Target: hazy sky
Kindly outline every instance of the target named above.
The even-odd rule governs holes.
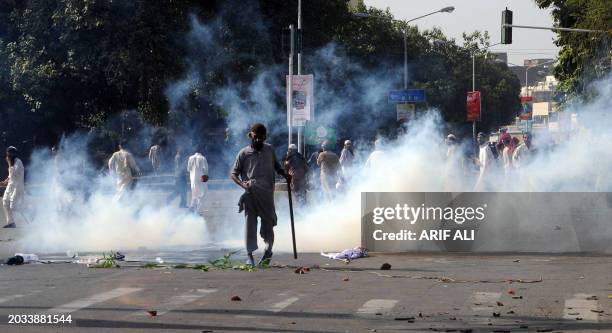
[[[456,10],[452,13],[438,13],[418,20],[411,23],[422,29],[429,29],[435,26],[440,28],[449,38],[455,38],[458,44],[462,44],[462,32],[489,31],[492,44],[499,42],[501,38],[500,28],[501,22],[501,11],[507,7],[513,11],[513,24],[537,26],[553,26],[553,21],[549,11],[539,9],[532,0],[391,0],[365,0],[365,5],[383,9],[389,8],[392,14],[398,19],[411,19],[448,6],[454,6]],[[555,58],[559,49],[553,44],[556,35],[551,31],[513,28],[513,43],[509,45],[500,45],[492,47],[493,51],[508,52],[508,62],[522,65],[524,59],[539,58]]]

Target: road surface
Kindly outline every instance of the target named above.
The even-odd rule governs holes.
[[[232,269],[203,271],[168,267],[160,268],[141,268],[142,263],[130,262],[120,268],[98,269],[72,263],[30,264],[19,266],[0,266],[0,332],[344,332],[581,332],[612,332],[612,258],[607,256],[543,255],[494,255],[430,254],[376,255],[346,264],[324,258],[317,254],[302,254],[297,262],[289,254],[275,256],[275,267],[248,272]],[[53,324],[8,324],[9,315],[31,315],[70,315],[73,323]],[[296,266],[312,267],[306,274],[295,274]],[[379,270],[383,263],[392,264],[391,270]],[[157,311],[157,316],[152,316],[146,311]],[[242,301],[231,301],[237,295]]]

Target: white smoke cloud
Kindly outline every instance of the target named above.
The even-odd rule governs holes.
[[[112,177],[99,175],[88,159],[85,138],[77,135],[63,139],[57,163],[45,150],[34,153],[28,172],[28,180],[32,185],[28,214],[32,217],[31,226],[22,241],[26,249],[37,252],[76,250],[106,251],[113,249],[159,248],[170,246],[200,246],[212,239],[204,219],[166,202],[167,193],[150,191],[143,187],[138,188],[128,202],[114,202],[114,186]],[[420,116],[407,126],[407,133],[396,139],[390,138],[384,146],[384,156],[374,168],[362,167],[369,151],[364,151],[343,190],[330,202],[315,199],[306,207],[297,211],[298,249],[302,251],[336,250],[353,247],[360,244],[361,192],[402,192],[473,191],[476,170],[462,152],[470,147],[470,138],[466,138],[451,162],[446,159],[447,148],[443,141],[445,124],[436,110],[419,111]],[[534,145],[538,151],[532,161],[510,179],[504,179],[501,171],[491,180],[495,191],[612,191],[612,181],[608,174],[612,167],[610,120],[609,112],[612,108],[612,77],[591,85],[600,95],[590,103],[578,103],[564,112],[577,113],[580,127],[553,149],[544,149],[544,140],[536,134]],[[387,92],[397,85],[398,71],[382,64],[380,68],[367,70],[351,62],[333,43],[312,54],[309,59],[314,74],[317,104],[326,106],[326,110],[318,110],[317,117],[321,122],[338,127],[351,126],[355,131],[376,128],[381,124],[380,103],[385,103]],[[244,129],[254,121],[269,124],[271,137],[285,131],[285,113],[276,109],[277,99],[284,99],[284,66],[253,68],[257,74],[247,87],[228,79],[221,89],[206,92],[214,103],[228,113],[227,122],[234,135],[243,136]],[[187,38],[207,61],[190,61],[184,79],[168,84],[167,95],[172,109],[181,109],[193,90],[207,80],[199,73],[209,73],[226,65],[230,56],[217,54],[221,48],[213,27],[224,24],[221,18],[207,25],[192,17],[192,31]],[[291,251],[285,193],[280,193],[277,249],[283,251]],[[228,240],[242,239],[242,215],[237,213],[218,231]],[[338,123],[356,110],[363,115],[361,122]],[[236,155],[235,147],[227,152],[229,160]],[[467,175],[460,168],[461,164],[466,166]],[[361,149],[369,144],[361,141]],[[350,80],[337,79],[349,76]]]

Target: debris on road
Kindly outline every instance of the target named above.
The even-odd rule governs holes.
[[[241,301],[241,298],[238,296],[236,295],[231,297],[231,301]]]
[[[8,264],[6,265],[23,265],[24,263],[24,258],[21,256],[17,256],[16,254],[16,256],[9,258],[6,263]]]
[[[493,317],[500,317],[501,315],[501,313],[499,313],[493,312]]]
[[[513,296],[512,299],[523,299],[523,296]]]
[[[310,271],[310,268],[309,267],[305,267],[301,266],[297,268],[294,272],[297,274],[305,274]]]
[[[415,317],[395,317],[394,320],[399,321],[406,321],[410,323],[414,323],[415,319]]]
[[[598,297],[596,296],[590,296],[585,299],[587,300],[598,300]]]
[[[23,262],[27,264],[28,263],[33,263],[38,262],[40,261],[38,256],[35,254],[31,254],[15,253],[15,257],[19,256],[23,258]]]
[[[114,252],[113,255],[114,259],[118,261],[124,261],[125,257],[125,255],[119,252]],[[77,255],[78,257],[78,254]]]
[[[496,302],[497,306],[504,306],[504,304],[502,302],[498,301]]]
[[[392,266],[388,263],[384,263],[382,264],[380,269],[383,270],[390,270]]]
[[[596,309],[592,309],[589,311],[596,313],[604,313],[604,311],[602,310],[597,309],[595,310]]]
[[[347,277],[346,277],[342,280],[346,282],[349,281],[351,280]]]
[[[539,328],[541,329],[537,329],[536,332],[552,332],[553,330],[549,328]],[[523,327],[526,328],[527,328],[527,326]],[[521,328],[523,328],[522,326]]]
[[[152,317],[156,317],[157,315],[157,311],[155,310],[147,310],[146,312]]]
[[[514,289],[510,289],[506,292],[510,295],[515,295],[515,293],[516,293]]]
[[[512,261],[516,263],[520,262],[520,259],[516,259],[514,260]]]

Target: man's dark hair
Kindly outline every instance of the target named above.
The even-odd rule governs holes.
[[[267,130],[265,126],[262,124],[260,123],[256,123],[252,125],[250,131],[251,132],[261,135],[265,135],[267,134]]]

